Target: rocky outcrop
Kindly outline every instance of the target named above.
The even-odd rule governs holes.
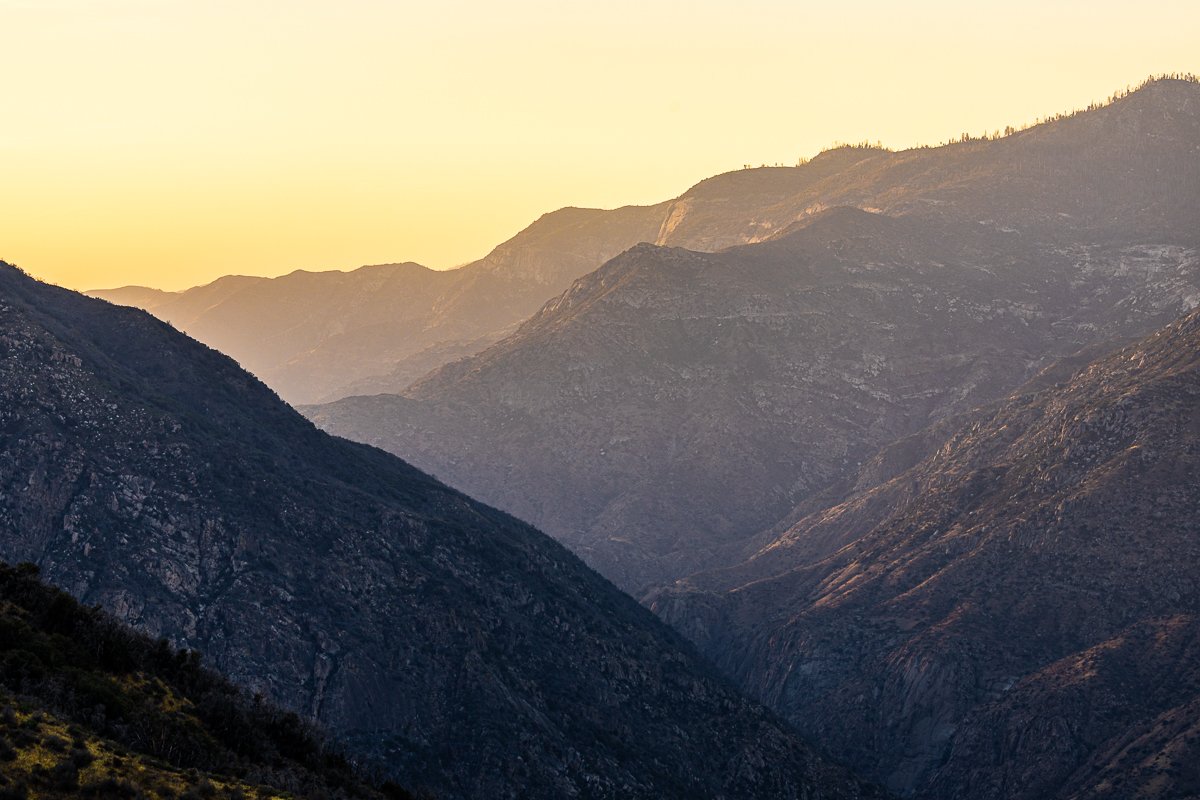
[[[355,758],[384,769],[407,787],[432,789],[440,797],[850,798],[872,794],[844,772],[825,763],[763,708],[741,698],[664,625],[554,542],[521,522],[457,493],[391,455],[323,434],[236,364],[147,315],[38,283],[0,264],[0,559],[37,562],[46,579],[151,634],[196,650],[238,683],[322,723]]]

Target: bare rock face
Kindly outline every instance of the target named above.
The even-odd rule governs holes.
[[[547,537],[514,519],[457,493],[387,453],[324,435],[231,361],[145,314],[37,283],[7,265],[0,265],[0,559],[37,562],[45,578],[150,633],[198,650],[234,680],[322,723],[359,760],[381,767],[408,787],[433,789],[440,797],[850,798],[873,795],[847,773],[822,761],[770,714],[731,690],[669,629]]]
[[[845,500],[805,515],[745,564],[692,577],[656,594],[652,607],[690,636],[740,684],[830,747],[832,752],[901,793],[934,798],[1072,798],[1181,797],[1196,794],[1200,748],[1195,712],[1200,698],[1200,537],[1196,523],[1200,494],[1200,312],[1193,312],[1159,332],[1062,378],[1040,377],[1029,392],[971,412],[908,444],[926,452],[911,466],[888,470],[874,463]]]
[[[1052,362],[1090,345],[1144,335],[1200,303],[1200,85],[1166,81],[1149,86],[1109,106],[1000,140],[894,154],[854,150],[834,152],[809,164],[802,187],[779,173],[724,176],[694,189],[666,232],[716,246],[728,240],[700,236],[729,204],[709,199],[732,195],[771,210],[766,241],[713,253],[640,244],[578,281],[504,340],[475,356],[445,366],[396,396],[354,397],[302,410],[325,429],[393,451],[469,493],[534,522],[630,592],[744,559],[764,541],[760,534],[798,506],[847,481],[882,447],[936,422],[1004,396]],[[876,210],[827,206],[843,200]]]

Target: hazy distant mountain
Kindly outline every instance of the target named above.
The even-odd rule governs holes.
[[[444,367],[397,396],[350,398],[304,412],[331,431],[390,449],[464,490],[538,524],[629,591],[736,561],[753,551],[754,536],[812,495],[851,476],[878,449],[935,421],[1005,395],[1054,359],[1096,342],[1144,334],[1200,303],[1200,85],[1161,80],[1113,104],[1004,138],[898,153],[851,149],[830,153],[797,170],[746,171],[703,183],[669,212],[697,240],[720,211],[706,200],[712,187],[763,202],[758,227],[775,233],[769,241],[710,254],[645,245],[632,249],[576,283],[505,340],[476,356]],[[874,211],[827,206],[849,201]]]
[[[320,402],[359,393],[400,392],[427,371],[478,351],[501,338],[580,277],[640,241],[707,251],[770,239],[797,222],[832,206],[847,205],[893,214],[950,215],[986,224],[1015,226],[1023,237],[1056,230],[1063,221],[1105,239],[1110,226],[1147,235],[1170,232],[1193,222],[1189,206],[1172,203],[1179,195],[1196,192],[1192,172],[1162,160],[1167,145],[1193,136],[1195,86],[1179,81],[1159,81],[1120,102],[1120,113],[1105,108],[999,140],[893,153],[877,149],[846,147],[826,152],[801,167],[744,170],[708,178],[675,200],[648,207],[627,207],[610,211],[568,208],[548,214],[479,261],[449,272],[433,272],[411,264],[374,266],[350,272],[296,273],[273,280],[233,276],[167,297],[139,287],[90,292],[95,296],[146,309],[236,359],[292,403]],[[1129,170],[1142,178],[1127,182]]]
[[[651,242],[708,250],[768,239],[783,226],[818,209],[797,207],[796,193],[810,191],[847,167],[879,155],[883,151],[843,148],[823,154],[801,168],[772,168],[730,173],[703,181],[675,200],[645,207],[630,206],[612,210],[566,208],[547,214],[476,263],[440,273],[411,263],[370,266],[347,272],[296,272],[276,279],[231,276],[176,294],[137,286],[87,292],[110,302],[142,308],[234,358],[292,403],[312,403],[358,394],[395,393],[444,364],[478,353],[503,337],[578,279],[636,243]]]
[[[118,304],[132,306],[148,310],[152,309],[170,301],[177,300],[182,293],[165,291],[157,289],[133,285],[112,289],[90,291],[89,294]]]
[[[907,455],[887,452],[862,472],[857,490],[841,503],[808,514],[743,565],[692,577],[655,598],[655,609],[693,637],[739,683],[855,766],[898,790],[930,798],[1189,798],[1200,792],[1200,496],[1200,311],[1159,332],[1044,388],[971,413],[906,443]]]
[[[88,292],[111,302],[143,308],[235,359],[291,402],[312,402],[357,392],[398,391],[436,366],[486,348],[576,279],[633,244],[657,236],[664,207],[626,207],[612,211],[568,208],[546,215],[481,260],[453,271],[434,271],[413,263],[370,266],[347,272],[297,272],[275,279],[231,276],[179,293],[163,293],[138,287]]]
[[[355,756],[382,764],[407,786],[433,788],[440,797],[855,798],[864,792],[856,781],[817,758],[764,710],[735,694],[670,629],[547,537],[514,519],[456,493],[391,455],[321,433],[232,361],[143,314],[38,283],[0,264],[0,559],[36,561],[47,580],[153,634],[199,650],[233,679],[325,724]]]
[[[480,351],[506,334],[574,281],[633,244],[647,242],[707,251],[769,239],[796,222],[833,205],[851,205],[894,213],[936,212],[954,204],[960,191],[971,193],[972,210],[1036,228],[1113,211],[1140,222],[1170,220],[1172,210],[1153,207],[1155,197],[1130,195],[1120,169],[1102,169],[1103,161],[1131,166],[1154,149],[1154,142],[1118,137],[1120,122],[1085,123],[1079,118],[1065,122],[1073,129],[1067,138],[1039,129],[997,142],[899,153],[851,147],[826,152],[801,167],[745,170],[708,178],[675,200],[648,207],[627,207],[611,211],[569,208],[548,214],[479,261],[456,270],[435,273],[412,264],[382,265],[348,272],[296,273],[276,279],[231,276],[181,293],[165,293],[139,287],[93,291],[94,296],[146,309],[235,358],[293,403],[308,403],[357,394],[402,391],[416,378],[440,365]],[[1024,204],[1027,192],[1054,193],[1059,177],[1067,181],[1050,216]],[[1095,160],[1081,177],[1079,157],[1061,159],[1076,147],[1086,147]],[[1161,172],[1158,181],[1186,191],[1187,173]],[[1161,82],[1140,94],[1175,93],[1177,82]],[[1163,127],[1162,135],[1174,136],[1173,119],[1142,120]],[[991,194],[983,199],[973,188],[988,181]],[[1087,194],[1079,195],[1080,179],[1090,183]]]
[[[507,335],[570,284],[636,243],[651,242],[708,250],[768,239],[783,226],[816,210],[795,198],[846,168],[883,152],[843,147],[824,154],[798,169],[771,168],[730,173],[705,180],[675,200],[645,207],[630,206],[612,210],[564,208],[544,216],[479,261],[454,270],[438,272],[409,263],[364,267],[348,272],[296,272],[276,279],[230,276],[177,294],[135,286],[87,292],[93,296],[147,310],[201,341],[231,356],[292,403],[310,403],[354,395],[403,391],[417,379],[443,365],[478,352]]]

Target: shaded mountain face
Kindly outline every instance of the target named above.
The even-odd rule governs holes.
[[[391,455],[323,434],[235,363],[147,315],[38,283],[0,265],[0,558],[38,563],[46,579],[149,633],[200,651],[234,681],[320,722],[358,759],[380,765],[407,787],[432,789],[441,797],[856,797],[869,794],[845,773],[822,762],[762,708],[743,699],[694,656],[680,637],[553,541],[514,519],[451,490]]]
[[[757,535],[807,499],[851,477],[879,448],[937,421],[1007,394],[1050,362],[1091,344],[1145,334],[1200,303],[1200,158],[1200,85],[1172,82],[1151,85],[1115,104],[1001,140],[896,154],[854,150],[832,153],[807,165],[829,173],[783,204],[777,227],[823,196],[818,186],[837,186],[837,198],[866,200],[889,213],[840,208],[817,212],[764,242],[709,254],[642,244],[575,283],[508,338],[473,358],[445,366],[397,396],[356,397],[304,411],[329,431],[387,448],[479,498],[535,522],[629,592],[741,560],[757,547]]]
[[[841,503],[806,515],[749,561],[733,568],[697,575],[655,595],[653,608],[688,634],[740,684],[854,765],[902,793],[931,798],[1103,798],[1193,796],[1200,788],[1200,747],[1196,712],[1200,698],[1200,533],[1200,312],[1194,312],[1149,338],[1125,348],[1057,384],[980,409],[906,443],[910,468],[883,456],[864,469],[858,489]]]

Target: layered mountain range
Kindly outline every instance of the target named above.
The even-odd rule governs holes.
[[[9,265],[0,265],[0,558],[38,563],[45,579],[152,635],[198,651],[236,683],[321,723],[356,760],[440,797],[860,797],[873,792],[822,759],[763,708],[743,699],[696,656],[679,636],[556,543],[532,528],[440,484],[392,455],[323,434],[235,363],[146,314],[36,282]]]
[[[438,367],[476,353],[508,335],[547,302],[611,258],[642,241],[708,250],[767,239],[792,220],[814,210],[795,208],[794,196],[883,151],[844,147],[825,153],[801,169],[768,168],[724,174],[702,182],[674,200],[650,206],[629,206],[612,210],[565,208],[547,214],[478,261],[453,270],[434,271],[412,262],[369,266],[346,272],[296,272],[274,279],[232,275],[179,293],[137,286],[91,291],[89,295],[149,311],[203,342],[233,357],[291,403],[314,403],[348,396],[399,392]]]
[[[104,296],[143,308],[238,358],[268,384],[147,315],[56,290],[0,265],[0,559],[36,561],[50,581],[177,645],[199,648],[235,681],[326,725],[363,764],[385,766],[403,785],[449,797],[861,797],[875,792],[811,748],[906,797],[1018,800],[1200,796],[1200,538],[1200,82],[1159,79],[1107,104],[1002,137],[899,152],[841,147],[800,166],[719,175],[658,206],[550,213],[476,264],[440,274],[411,263],[265,279],[231,277],[175,295],[131,286]],[[537,525],[658,614],[671,628],[512,513]],[[284,405],[268,386],[290,401],[341,398],[300,409],[332,438]]]
[[[171,293],[135,287],[90,292],[94,296],[147,310],[203,342],[231,356],[291,402],[313,402],[359,393],[398,391],[436,366],[479,351],[504,335],[577,278],[628,247],[657,235],[660,209],[631,207],[610,211],[568,208],[546,215],[481,260],[455,270],[435,271],[411,262],[364,267],[347,273],[299,271],[274,279],[231,275],[183,292]]]
[[[1194,312],[1157,333],[1080,369],[1059,368],[1002,402],[970,412],[883,452],[861,471],[856,488],[840,503],[806,514],[744,564],[691,577],[655,595],[654,607],[693,639],[747,690],[783,712],[805,732],[900,793],[932,798],[1146,798],[1194,796],[1200,789],[1200,661],[1200,537],[1200,312]]]
[[[748,170],[704,182],[668,208],[670,234],[714,248],[755,237],[765,240],[712,253],[643,243],[573,284],[507,338],[471,358],[448,364],[396,395],[355,397],[303,410],[323,428],[391,450],[469,493],[532,522],[564,542],[617,584],[632,592],[741,560],[755,551],[789,510],[853,480],[858,467],[882,447],[936,422],[1006,395],[1055,360],[1088,346],[1147,333],[1200,303],[1200,85],[1172,80],[1154,82],[1111,104],[1006,137],[896,153],[852,148],[831,152],[797,169]]]
[[[996,141],[975,141],[895,153],[876,148],[844,147],[828,151],[799,167],[743,170],[709,178],[670,202],[608,210],[566,208],[546,215],[477,262],[439,273],[410,263],[366,267],[350,272],[297,272],[275,279],[232,276],[176,294],[136,286],[91,292],[96,296],[145,309],[236,359],[292,403],[315,403],[357,394],[400,392],[430,370],[478,352],[507,335],[546,302],[610,258],[641,241],[707,252],[767,240],[822,209],[846,205],[894,214],[965,214],[972,221],[1016,226],[1024,236],[1057,231],[1062,223],[1088,228],[1102,239],[1136,229],[1142,236],[1173,231],[1190,222],[1188,207],[1173,200],[1196,189],[1190,171],[1176,169],[1181,151],[1169,151],[1193,135],[1194,85],[1165,79],[1153,83],[1111,108],[1085,113]]]

